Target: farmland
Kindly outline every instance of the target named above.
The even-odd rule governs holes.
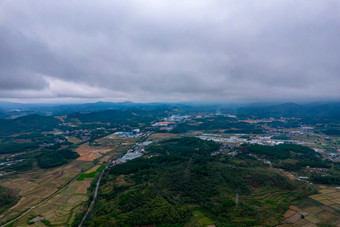
[[[104,124],[99,121],[83,123],[73,118],[67,119],[52,132],[12,135],[0,140],[3,144],[2,151],[1,184],[13,197],[8,210],[0,215],[0,223],[19,216],[12,226],[28,226],[29,221],[39,217],[44,218],[29,226],[66,226],[77,225],[87,210],[91,211],[85,220],[85,225],[92,226],[108,225],[119,226],[167,224],[191,227],[197,226],[254,225],[272,226],[307,225],[338,225],[340,202],[339,192],[335,189],[340,175],[339,155],[336,151],[340,142],[337,136],[326,136],[315,132],[325,130],[321,127],[316,129],[294,125],[295,128],[280,128],[271,120],[249,120],[251,123],[221,115],[208,114],[196,117],[194,114],[183,117],[170,116],[184,120],[170,121],[173,125],[166,127],[145,124],[146,129],[108,123]],[[98,195],[95,203],[90,206],[96,186],[98,182]],[[102,171],[101,183],[97,181]],[[24,168],[28,162],[31,168]],[[22,146],[16,147],[16,142]],[[128,155],[121,155],[128,151]],[[285,120],[279,119],[282,124]]]
[[[90,146],[86,143],[79,146],[76,150],[76,151],[80,156],[80,157],[76,159],[79,161],[92,161],[98,158],[103,156],[103,155],[112,150],[112,148],[103,148]]]
[[[18,193],[21,197],[20,201],[14,206],[2,215],[0,221],[3,222],[17,216],[29,208],[33,208],[31,211],[15,222],[15,225],[26,226],[30,219],[41,215],[49,224],[56,226],[63,226],[72,224],[77,214],[82,212],[86,208],[91,192],[90,190],[92,181],[105,166],[99,164],[95,165],[94,162],[74,160],[70,164],[60,167],[47,170],[43,170],[29,171],[22,174],[7,178],[1,181],[1,185],[10,188],[17,189]],[[112,151],[112,149],[107,149],[108,153],[103,155],[98,161],[100,163],[107,161],[111,158],[116,158],[126,151],[129,146],[122,146]],[[43,222],[37,222],[29,226],[43,226]],[[89,148],[94,151],[89,145],[85,145],[81,149]],[[60,192],[56,193],[59,188],[63,188]],[[69,185],[66,184],[71,181]],[[68,185],[64,188],[62,187]]]
[[[85,162],[74,161],[67,165],[53,169],[45,170],[39,170],[31,171],[11,176],[11,175],[1,180],[1,185],[8,188],[16,191],[18,196],[22,196],[20,200],[15,206],[11,208],[6,212],[0,215],[0,223],[6,220],[16,216],[31,207],[48,197],[57,191],[57,190],[65,185],[74,178],[81,173],[82,169],[87,169],[93,164]]]
[[[340,191],[334,187],[324,186],[320,186],[319,189],[318,194],[312,195],[305,200],[300,203],[296,204],[296,207],[293,206],[289,208],[285,214],[286,218],[284,222],[288,224],[302,225],[303,224],[312,224],[338,226],[340,225]],[[305,216],[301,219],[301,215]]]
[[[79,176],[77,179],[79,181],[81,181],[87,178],[94,178],[94,177],[97,173],[98,172],[99,172],[105,168],[105,166],[103,165],[96,165],[96,166],[87,171]]]

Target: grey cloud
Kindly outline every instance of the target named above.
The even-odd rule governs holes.
[[[161,0],[139,1],[135,0],[121,1],[59,1],[55,2],[11,0],[4,0],[0,6],[0,98],[10,98],[10,93],[17,98],[25,98],[25,90],[30,90],[30,97],[43,98],[61,97],[66,98],[93,97],[108,99],[130,99],[134,101],[153,100],[223,100],[308,99],[340,98],[340,44],[338,38],[340,34],[340,2],[335,0],[318,1],[290,0],[228,1],[216,0],[166,1]],[[73,88],[72,92],[55,85],[56,81],[61,81]],[[12,90],[5,97],[5,90]]]
[[[43,48],[37,43],[29,39],[19,32],[7,28],[3,26],[0,26],[0,89],[8,90],[13,89],[42,89],[49,85],[48,84],[41,75],[37,74],[44,68],[45,54],[42,52]]]

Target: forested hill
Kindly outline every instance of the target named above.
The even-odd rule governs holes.
[[[96,112],[88,113],[75,113],[68,115],[66,121],[75,121],[73,120],[79,121],[83,123],[110,123],[112,126],[117,125],[129,125],[133,127],[137,127],[141,122],[142,124],[149,123],[160,117],[165,117],[167,112],[163,109],[153,110],[129,109],[127,110],[108,110]]]
[[[94,123],[111,123],[111,126],[120,125],[128,125],[132,127],[138,127],[140,123],[149,123],[160,117],[164,117],[166,113],[165,109],[152,110],[131,109],[127,110],[106,110],[97,112],[85,113],[75,113],[68,115],[65,121],[67,122]],[[61,120],[56,117],[52,116],[44,116],[37,114],[33,114],[25,116],[12,119],[0,119],[0,135],[5,135],[18,133],[50,131],[57,127]]]
[[[256,118],[266,118],[273,117],[277,118],[284,117],[290,117],[301,118],[305,121],[316,122],[335,121],[340,122],[340,103],[314,103],[310,104],[300,105],[293,103],[283,103],[285,104],[270,106],[256,106],[239,108],[238,111],[239,116],[247,117],[252,116]]]
[[[124,122],[129,120],[130,119],[134,118],[134,116],[130,111],[110,110],[106,110],[104,111],[88,113],[75,113],[68,115],[67,119],[76,119],[84,123],[95,122],[104,122],[102,123],[117,121]]]
[[[211,152],[219,150],[219,144],[212,141],[204,141],[197,138],[186,138],[169,139],[149,145],[146,149],[146,156],[113,167],[107,171],[102,180],[95,210],[87,224],[93,226],[182,226],[187,223],[191,226],[199,226],[213,224],[220,226],[274,226],[280,224],[284,213],[291,202],[305,197],[311,191],[304,184],[292,181],[270,170],[263,162],[246,155],[240,159],[225,155],[211,156]],[[239,204],[235,204],[235,193],[240,193]]]
[[[1,186],[0,187],[0,214],[3,213],[7,209],[12,206],[17,202],[18,198],[19,197],[14,196],[9,190]]]
[[[5,135],[24,132],[28,132],[47,131],[53,130],[61,121],[59,119],[49,116],[43,116],[36,114],[32,114],[34,115],[30,115],[21,117],[15,119],[9,120],[0,119],[0,135],[4,136]]]
[[[105,111],[109,110],[126,111],[131,111],[162,112],[171,111],[184,114],[202,112],[214,113],[218,112],[230,114],[230,113],[237,114],[242,117],[247,117],[252,116],[256,118],[279,117],[290,117],[303,118],[309,121],[331,121],[335,120],[340,121],[340,102],[317,103],[305,104],[301,105],[293,103],[286,103],[274,105],[254,104],[247,106],[240,104],[231,104],[214,102],[208,103],[203,103],[199,102],[195,103],[144,103],[122,102],[115,103],[111,102],[102,102],[79,104],[67,104],[63,105],[51,104],[31,104],[9,103],[0,102],[0,118],[4,118],[14,116],[22,116],[31,114],[52,115],[64,115],[76,113],[88,113]]]
[[[80,113],[86,113],[97,112],[107,110],[130,110],[134,109],[145,110],[164,110],[178,106],[174,104],[160,103],[144,103],[122,102],[116,102],[118,103],[110,102],[102,102],[79,104],[65,104],[61,105],[55,104],[24,104],[18,103],[0,102],[0,117],[8,117],[12,115],[16,116],[25,115],[36,113],[44,115],[65,115],[79,112]]]

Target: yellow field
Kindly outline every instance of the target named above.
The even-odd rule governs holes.
[[[66,140],[69,142],[76,144],[78,144],[82,142],[83,141],[75,137],[70,137]]]
[[[108,162],[111,157],[107,155],[107,156],[102,157],[99,161],[99,164],[102,164],[107,162],[107,160]]]
[[[90,146],[86,143],[79,146],[76,150],[76,151],[80,156],[80,157],[76,159],[79,161],[92,161],[102,156],[113,149],[114,148],[107,148],[95,146]]]
[[[86,173],[91,173],[97,171],[97,169],[102,165],[97,165],[93,167],[85,172]]]
[[[150,135],[148,139],[149,140],[160,140],[167,139],[175,137],[176,137],[180,136],[178,134],[166,133],[156,133],[151,135]]]
[[[64,190],[49,200],[45,202],[33,210],[15,223],[15,226],[45,226],[40,222],[30,225],[26,223],[33,217],[39,216],[43,216],[45,220],[48,220],[52,225],[57,226],[62,226],[71,225],[78,211],[83,208],[84,202],[88,200],[87,189],[90,186],[92,179],[86,179],[82,181],[75,181]]]
[[[6,179],[1,180],[0,185],[4,186],[18,193],[21,197],[20,201],[14,206],[9,209],[0,216],[0,223],[18,216],[25,211],[32,208],[30,212],[15,222],[13,226],[28,226],[27,222],[36,216],[41,215],[54,226],[66,226],[71,225],[77,213],[83,209],[89,197],[87,190],[90,186],[93,179],[85,179],[81,181],[75,181],[58,193],[53,195],[58,189],[62,188],[78,176],[85,170],[88,173],[96,171],[100,165],[94,166],[93,162],[90,162],[74,160],[67,165],[47,170],[40,169],[10,176]],[[112,148],[93,147],[85,145],[80,148],[94,152],[98,152],[102,158],[99,164],[110,158],[116,158],[120,156],[128,150],[130,146],[119,146],[111,152]],[[45,226],[42,222],[38,222],[29,226]]]
[[[77,161],[73,161],[67,165],[47,170],[41,170],[43,169],[28,172],[9,177],[8,179],[2,179],[0,183],[3,186],[17,191],[17,193],[22,197],[18,203],[0,216],[0,222],[2,222],[16,216],[22,212],[30,208],[44,199],[48,197],[65,185],[79,174],[82,170],[91,167],[88,165],[94,165],[91,163],[81,162]]]

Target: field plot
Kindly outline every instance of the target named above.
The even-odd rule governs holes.
[[[78,181],[85,180],[83,179],[90,178],[94,178],[94,176],[95,176],[97,172],[99,172],[105,168],[105,165],[98,165],[94,167],[84,173],[77,178]]]
[[[79,144],[79,143],[83,142],[83,141],[75,137],[70,137],[66,139],[68,140],[67,141],[75,144]]]
[[[38,207],[34,209],[28,214],[19,220],[14,226],[44,226],[42,222],[38,222],[34,224],[28,225],[27,222],[34,217],[38,216],[42,216],[46,220],[53,226],[64,226],[71,225],[78,211],[82,208],[84,204],[88,199],[87,190],[91,183],[92,179],[86,179],[82,181],[75,181],[64,190],[60,193]]]
[[[94,146],[90,146],[87,144],[83,144],[76,149],[76,151],[80,156],[80,157],[76,159],[79,161],[92,161],[102,156],[113,149],[113,148],[102,147]]]
[[[111,157],[107,155],[103,157],[99,160],[99,164],[103,164],[107,162],[108,162]]]
[[[138,138],[124,137],[120,137],[116,135],[114,136],[111,135],[103,138],[101,138],[96,140],[96,144],[97,143],[104,147],[112,147],[114,148],[121,145],[125,145],[129,144],[130,145],[135,144],[138,140]]]
[[[253,192],[252,196],[240,196],[239,202],[246,201],[256,207],[260,207],[268,212],[266,212],[258,215],[265,215],[261,218],[266,221],[266,225],[270,226],[274,226],[278,225],[283,218],[279,212],[275,212],[273,211],[282,210],[286,206],[293,197],[289,192],[280,190],[280,189],[273,188],[267,187],[269,188],[264,188],[259,190],[257,189]]]
[[[292,206],[286,211],[285,216],[285,223],[294,226],[313,226],[322,225],[324,226],[328,225],[335,226],[340,226],[340,190],[338,190],[334,187],[321,186],[321,189],[318,194],[310,196],[308,199],[301,204],[297,204],[298,207]]]
[[[97,171],[97,169],[102,165],[97,165],[93,167],[85,172],[86,174]]]
[[[155,141],[160,140],[167,139],[175,137],[179,137],[179,135],[178,134],[168,133],[156,133],[151,135],[150,135],[148,139],[149,140],[157,140]]]
[[[20,201],[14,206],[0,216],[0,222],[7,220],[12,217],[14,217],[38,203],[51,195],[66,184],[77,176],[82,170],[90,167],[89,164],[93,166],[93,164],[85,162],[74,161],[67,165],[48,170],[39,170],[31,171],[4,179],[1,180],[0,184],[5,187],[15,190],[21,197]]]

